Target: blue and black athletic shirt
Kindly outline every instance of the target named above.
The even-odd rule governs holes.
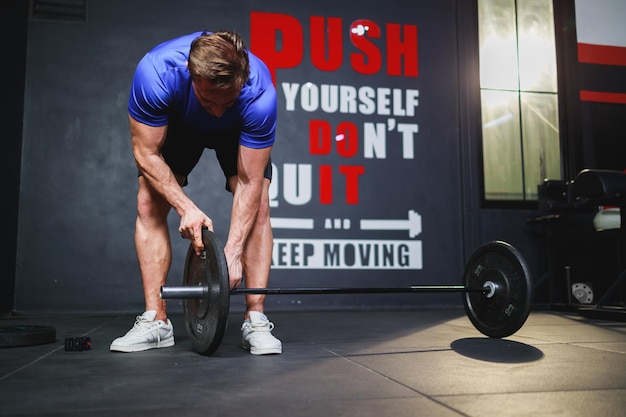
[[[206,32],[197,32],[161,43],[146,54],[138,64],[132,83],[128,106],[129,115],[134,119],[149,126],[165,126],[172,117],[201,134],[208,134],[240,127],[240,144],[250,148],[265,148],[273,145],[275,138],[277,111],[276,93],[269,70],[265,64],[251,52],[249,52],[250,75],[248,81],[243,87],[236,103],[229,107],[220,118],[211,115],[203,108],[195,97],[187,64],[191,44],[194,39]]]

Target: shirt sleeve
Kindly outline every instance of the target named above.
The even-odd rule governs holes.
[[[147,125],[156,127],[168,124],[168,111],[170,100],[170,95],[162,78],[153,64],[150,54],[146,54],[142,59],[137,66],[133,79],[130,92],[128,107],[128,111],[131,117],[136,120]]]
[[[272,146],[275,140],[276,125],[277,117],[277,103],[276,90],[271,83],[258,95],[246,103],[243,110],[242,125],[240,140],[240,144],[246,147],[258,149],[265,148]]]

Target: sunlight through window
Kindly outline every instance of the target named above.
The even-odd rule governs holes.
[[[552,0],[478,0],[479,23],[480,73],[484,190],[484,201],[531,201],[537,199],[537,187],[545,178],[557,179],[561,177],[560,143],[559,137],[555,39]]]

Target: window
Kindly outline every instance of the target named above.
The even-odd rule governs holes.
[[[485,202],[514,201],[537,201],[537,187],[545,179],[561,179],[555,36],[552,0],[478,0],[480,72],[484,193]]]

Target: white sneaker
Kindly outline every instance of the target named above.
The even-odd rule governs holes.
[[[271,332],[274,328],[274,324],[268,320],[266,316],[260,312],[252,311],[250,314],[250,319],[244,321],[241,328],[242,332],[242,348],[249,350],[251,354],[257,355],[272,354],[278,354],[282,353],[282,344],[280,340],[273,336]]]
[[[137,317],[133,327],[123,336],[118,338],[113,341],[110,347],[110,351],[129,352],[133,352],[142,351],[154,348],[159,348],[170,347],[175,344],[174,339],[173,326],[169,319],[165,322],[161,320],[155,320],[156,314],[155,310],[150,310]]]

